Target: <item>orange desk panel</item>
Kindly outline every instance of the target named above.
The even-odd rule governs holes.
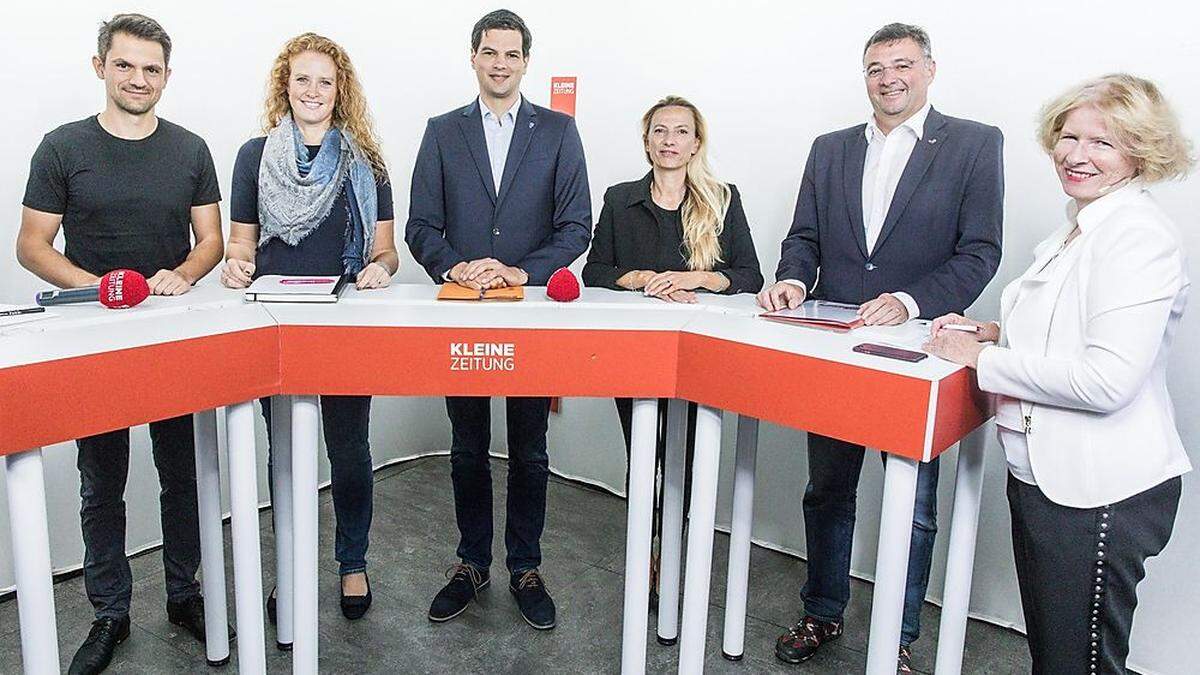
[[[0,455],[6,454],[244,401],[279,391],[278,327],[266,327],[13,367],[0,370]]]

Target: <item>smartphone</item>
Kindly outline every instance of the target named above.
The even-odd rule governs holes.
[[[928,355],[922,352],[905,350],[900,348],[883,345],[864,343],[855,346],[851,349],[855,352],[887,358],[895,359],[907,362],[918,362],[926,358]]]

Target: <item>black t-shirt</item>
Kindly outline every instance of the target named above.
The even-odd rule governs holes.
[[[270,274],[299,275],[340,275],[344,272],[342,256],[351,223],[346,187],[350,181],[346,179],[328,215],[317,228],[294,247],[275,237],[258,248],[255,263],[255,277]],[[230,201],[231,221],[258,225],[258,179],[266,137],[258,137],[248,141],[240,148],[234,167]],[[377,221],[393,220],[394,210],[390,182],[376,178],[378,211]],[[321,146],[307,146],[310,160],[315,157]]]
[[[184,262],[191,248],[191,208],[221,201],[212,157],[202,138],[160,117],[155,132],[141,140],[125,140],[107,133],[94,116],[62,126],[46,135],[33,156],[23,204],[30,209],[62,215],[66,258],[84,270],[97,276],[117,268],[133,269],[148,277],[162,269],[174,269]]]

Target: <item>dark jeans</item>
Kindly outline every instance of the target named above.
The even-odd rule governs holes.
[[[507,397],[506,402],[508,462],[506,527],[505,531],[506,567],[512,574],[540,567],[541,562],[540,538],[545,524],[547,482],[549,474],[546,436],[550,403],[549,398],[531,397]],[[488,569],[492,561],[493,503],[489,455],[491,436],[490,398],[485,397],[446,397],[446,407],[452,426],[451,471],[460,541],[456,554],[462,561],[480,569]]]
[[[697,403],[687,403],[687,412],[685,448],[684,491],[683,498],[685,522],[690,504],[691,477],[694,453]],[[631,449],[631,435],[633,399],[627,398],[614,398],[625,443],[627,463],[625,487],[628,493]],[[663,398],[658,400],[658,416],[656,440],[656,471],[665,469],[665,455],[667,428],[667,410],[669,399]],[[656,479],[653,498],[654,508],[652,535],[657,536],[661,534],[662,505],[663,494]]]
[[[98,618],[120,618],[129,614],[132,586],[131,570],[125,553],[126,509],[124,498],[129,466],[129,429],[122,429],[77,440],[77,464],[81,479],[81,519],[85,553],[83,570],[86,590]],[[163,540],[163,557],[168,601],[179,602],[201,593],[195,577],[200,560],[194,445],[192,415],[149,423],[153,457],[160,484],[160,515]]]
[[[1181,479],[1177,477],[1114,504],[1093,508],[1072,508],[1052,503],[1038,487],[1008,476],[1007,492],[1012,522],[1013,549],[1034,674],[1075,675],[1106,673],[1124,673],[1132,621],[1137,602],[1136,586],[1145,577],[1145,561],[1161,552],[1171,536],[1181,494]]]
[[[809,480],[803,500],[808,560],[808,578],[802,590],[805,613],[823,621],[841,621],[850,596],[850,560],[856,516],[856,492],[865,452],[862,446],[808,433]],[[938,459],[919,465],[901,636],[901,644],[910,645],[918,639],[920,630],[920,611],[927,589],[934,541],[937,529],[937,505]]]
[[[339,574],[344,575],[363,571],[367,568],[366,557],[369,544],[369,533],[373,512],[373,470],[369,442],[369,425],[371,396],[344,396],[322,395],[320,399],[323,433],[331,471],[331,490],[336,523],[335,558],[339,563]],[[260,400],[270,437],[271,415],[270,398],[264,398]],[[268,467],[270,472],[273,468],[273,458],[269,452]]]

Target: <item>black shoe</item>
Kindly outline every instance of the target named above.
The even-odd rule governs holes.
[[[87,637],[75,654],[68,670],[69,675],[91,675],[103,672],[111,662],[116,646],[130,637],[130,620],[127,615],[119,619],[106,617],[94,621]]]
[[[556,623],[556,610],[552,599],[545,589],[544,582],[536,568],[524,572],[512,574],[509,589],[516,599],[522,616],[529,625],[538,630],[548,630],[554,628]]]
[[[266,611],[269,622],[272,625],[277,625],[277,598],[276,600],[277,587],[273,587],[266,601]]]
[[[179,602],[167,602],[167,615],[170,623],[181,627],[203,645],[206,641],[206,632],[203,596],[197,595]],[[236,636],[236,631],[229,625],[228,632],[228,639],[233,640]]]
[[[912,657],[911,646],[900,645],[898,653],[897,675],[909,675],[914,672],[911,661]]]
[[[841,636],[843,631],[843,622],[829,622],[821,621],[810,616],[805,616],[803,620],[777,639],[775,653],[778,659],[785,662],[794,664],[806,661],[812,657],[823,644],[835,640]]]
[[[356,620],[361,618],[371,606],[373,597],[370,588],[369,578],[366,578],[366,573],[363,572],[368,588],[367,593],[361,596],[349,596],[345,594],[344,589],[340,589],[340,607],[344,617],[350,620]]]
[[[458,563],[447,570],[446,575],[450,581],[436,595],[431,605],[428,616],[431,621],[444,622],[454,618],[463,612],[469,604],[490,582],[490,575],[487,569],[480,570],[466,563]]]

